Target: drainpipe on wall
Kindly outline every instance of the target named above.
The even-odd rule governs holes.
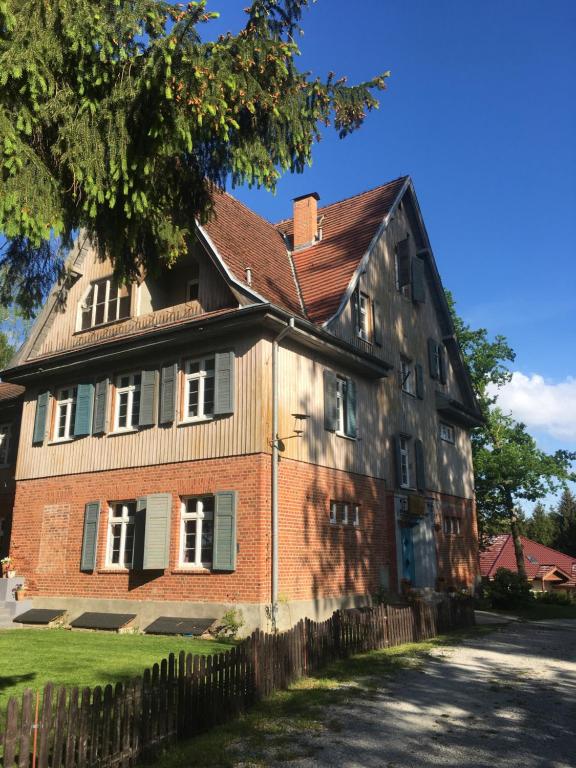
[[[273,632],[277,630],[278,594],[278,475],[279,453],[278,416],[279,411],[278,394],[278,350],[280,342],[290,330],[294,328],[294,318],[290,318],[288,325],[284,328],[273,341],[272,346],[272,462],[271,489],[272,559],[271,566],[271,610],[270,615]]]

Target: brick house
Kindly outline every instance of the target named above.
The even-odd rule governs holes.
[[[142,625],[158,616],[219,616],[230,605],[242,608],[247,627],[268,625],[271,615],[282,628],[304,615],[321,618],[339,606],[365,603],[379,590],[397,593],[406,585],[428,590],[473,587],[477,578],[477,538],[469,430],[480,419],[411,180],[406,177],[321,209],[315,193],[294,200],[293,218],[273,226],[226,193],[214,192],[214,220],[197,228],[189,256],[160,277],[119,286],[109,263],[98,260],[88,241],[80,238],[69,260],[66,284],[57,285],[3,380],[25,386],[11,552],[37,607],[66,607],[71,618],[86,610],[133,611]]]
[[[0,560],[8,555],[15,490],[15,470],[24,387],[16,385],[0,382]]]

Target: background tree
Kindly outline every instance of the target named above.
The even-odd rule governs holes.
[[[576,454],[560,450],[551,456],[538,448],[534,439],[527,433],[525,425],[514,420],[511,415],[505,414],[496,406],[498,389],[512,377],[505,363],[514,361],[514,353],[503,336],[497,336],[491,341],[486,329],[473,330],[458,316],[452,296],[447,294],[457,335],[464,358],[469,368],[475,392],[485,423],[471,432],[478,517],[481,540],[506,526],[512,534],[518,571],[521,576],[526,577],[523,549],[520,537],[523,523],[520,505],[522,501],[537,501],[548,494],[566,486],[567,481],[576,477],[570,468]]]
[[[555,542],[557,534],[557,526],[554,513],[546,510],[542,502],[538,501],[534,507],[530,518],[526,523],[526,536],[530,539],[546,546],[555,547]]]
[[[570,555],[576,558],[576,498],[569,488],[565,488],[561,497],[554,516],[556,529],[553,546],[560,551]]]
[[[7,239],[1,262],[0,299],[5,306],[15,301],[28,310],[39,303],[47,287],[62,270],[62,255],[79,229],[85,229],[102,256],[111,258],[120,277],[129,278],[142,268],[155,272],[187,251],[194,219],[209,217],[214,186],[222,187],[229,176],[234,185],[246,183],[273,189],[283,171],[301,172],[311,160],[312,146],[322,125],[333,124],[342,138],[359,127],[368,112],[379,105],[373,92],[383,89],[388,72],[353,87],[332,74],[323,82],[298,69],[296,37],[303,11],[313,0],[253,0],[247,11],[247,25],[236,35],[226,34],[213,41],[202,40],[199,27],[219,15],[206,9],[206,0],[177,5],[163,0],[4,0],[0,5],[0,231]]]

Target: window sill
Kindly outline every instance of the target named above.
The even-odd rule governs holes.
[[[131,573],[133,569],[131,569],[120,567],[116,567],[111,566],[105,567],[97,570],[97,574],[127,574]]]
[[[47,445],[56,445],[68,443],[73,442],[75,438],[73,437],[69,437],[67,438],[63,438],[52,440],[47,442]]]
[[[129,428],[118,430],[113,431],[108,433],[107,436],[110,437],[136,433],[140,430],[136,427],[132,427],[130,428]]]
[[[335,431],[336,432],[334,434],[338,437],[352,442],[356,442],[359,438],[351,436],[339,431]]]
[[[188,575],[193,574],[210,574],[213,572],[210,568],[202,566],[183,566],[183,565],[175,568],[170,571],[171,574],[179,575],[184,574]]]
[[[109,321],[95,325],[89,327],[84,329],[78,329],[74,331],[74,335],[79,335],[86,334],[92,331],[127,322],[129,320],[134,319],[131,315],[130,317],[121,318],[116,320]]]
[[[187,419],[179,421],[177,424],[178,427],[182,427],[189,426],[197,424],[205,423],[214,421],[214,416],[203,416],[205,417],[200,417],[192,419]]]

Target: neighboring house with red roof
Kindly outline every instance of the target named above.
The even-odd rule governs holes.
[[[570,556],[521,536],[526,572],[532,587],[535,591],[576,590],[576,559]],[[513,540],[511,534],[504,534],[494,537],[486,549],[480,552],[480,571],[482,578],[492,580],[500,568],[504,568],[517,572],[517,567]]]
[[[26,386],[17,471],[17,488],[11,551],[37,607],[66,607],[71,618],[88,609],[136,613],[142,627],[158,616],[219,616],[230,605],[242,608],[248,626],[266,626],[275,610],[281,627],[303,616],[325,616],[338,606],[363,603],[381,589],[399,593],[405,584],[424,589],[473,588],[477,575],[477,539],[469,431],[480,418],[411,180],[406,177],[322,208],[315,193],[295,199],[292,219],[272,225],[226,193],[214,192],[214,216],[206,226],[197,226],[189,255],[160,276],[146,276],[127,286],[117,284],[110,263],[99,260],[87,240],[81,237],[69,259],[66,283],[55,286],[25,344],[3,375],[4,380]]]

